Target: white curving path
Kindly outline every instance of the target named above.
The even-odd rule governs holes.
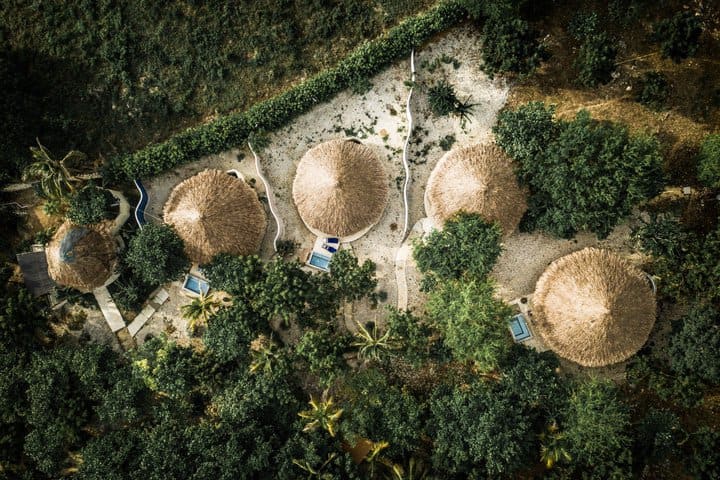
[[[248,142],[248,146],[255,159],[255,165],[257,174],[264,186],[269,208],[277,227],[275,236],[273,240],[273,246],[276,253],[277,251],[277,243],[284,230],[284,225],[275,207],[275,201],[273,192],[268,181],[261,171],[259,158],[252,146],[250,142]]]
[[[409,143],[412,135],[413,127],[413,118],[411,108],[411,100],[414,88],[415,77],[414,48],[411,52],[410,62],[411,70],[411,87],[407,98],[406,107],[406,115],[408,122],[407,134],[403,150],[402,160],[405,173],[405,178],[403,190],[404,212],[404,225],[401,237],[401,242],[405,240],[408,234],[409,212],[408,190],[411,179],[408,158]]]

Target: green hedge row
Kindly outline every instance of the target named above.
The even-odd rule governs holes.
[[[466,18],[467,12],[459,0],[447,0],[418,16],[408,19],[379,38],[362,44],[337,65],[318,74],[279,95],[255,105],[245,112],[230,114],[212,122],[188,129],[159,144],[154,144],[138,151],[113,158],[105,168],[105,180],[110,183],[121,181],[125,177],[132,179],[152,177],[172,168],[198,159],[203,156],[217,153],[242,145],[253,131],[271,131],[284,125],[292,119],[345,89],[358,80],[373,76],[398,59],[404,57],[435,34],[445,30]]]

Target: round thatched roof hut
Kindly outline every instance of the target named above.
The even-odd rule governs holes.
[[[304,155],[299,164],[293,186],[293,198],[300,215],[309,230],[320,236],[335,236],[343,238],[357,238],[379,221],[386,205],[388,194],[388,182],[384,168],[372,149],[354,140],[344,139],[337,139],[323,143],[312,148]]]
[[[186,252],[191,261],[201,264],[209,262],[213,256],[222,253],[245,255],[256,253],[260,247],[266,228],[266,215],[255,191],[242,180],[219,170],[205,170],[179,183],[171,193],[164,207],[164,221],[175,228],[185,245]]]
[[[113,238],[104,230],[74,225],[66,222],[57,230],[46,249],[46,257],[50,276],[58,284],[74,288],[87,293],[103,285],[113,273],[117,260],[117,249]]]
[[[607,251],[593,248],[586,248],[556,260],[550,265],[538,280],[533,300],[536,329],[547,345],[559,355],[584,366],[597,367],[623,361],[637,352],[646,342],[654,324],[656,315],[655,295],[644,273],[623,259]]]
[[[437,164],[430,175],[425,194],[425,211],[437,227],[442,227],[449,218],[460,210],[481,215],[485,220],[498,223],[506,235],[511,234],[517,227],[527,208],[525,193],[518,185],[511,160],[500,147],[492,143],[455,149],[444,155]]]

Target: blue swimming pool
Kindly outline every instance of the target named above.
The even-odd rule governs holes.
[[[525,318],[522,314],[518,314],[510,318],[509,325],[510,329],[513,336],[513,339],[517,342],[523,341],[532,337],[532,333],[530,331]]]
[[[202,279],[193,275],[186,275],[186,277],[182,288],[198,295],[206,295],[209,290],[209,283]]]
[[[330,266],[331,257],[320,254],[316,252],[312,252],[308,260],[307,264],[314,267],[324,271],[330,271],[329,265]]]

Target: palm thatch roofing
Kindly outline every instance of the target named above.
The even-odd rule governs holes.
[[[538,280],[533,300],[536,329],[549,347],[561,356],[584,366],[597,367],[612,364],[625,360],[637,352],[646,342],[655,322],[656,314],[655,295],[644,273],[623,259],[607,251],[594,248],[587,248],[556,260],[550,265]]]
[[[299,163],[293,185],[293,198],[301,218],[312,232],[329,236],[348,237],[367,229],[378,222],[386,206],[388,194],[388,181],[384,168],[372,149],[356,141],[347,139],[336,139],[318,145],[310,149],[303,157]]]
[[[527,208],[525,192],[518,185],[511,160],[500,147],[492,143],[455,149],[444,155],[433,170],[429,178],[425,195],[425,210],[439,228],[458,211],[480,214],[486,221],[498,223],[506,235],[511,234],[517,227]]]
[[[66,222],[58,228],[45,251],[49,273],[52,279],[58,284],[74,288],[87,293],[103,285],[112,274],[117,262],[117,247],[111,235],[102,228],[94,228],[79,226]]]
[[[242,180],[219,170],[207,169],[179,183],[172,191],[164,207],[164,222],[173,226],[184,242],[186,252],[191,261],[201,264],[208,263],[216,254],[223,253],[246,255],[255,253],[259,250],[267,225],[265,212],[254,190]]]

